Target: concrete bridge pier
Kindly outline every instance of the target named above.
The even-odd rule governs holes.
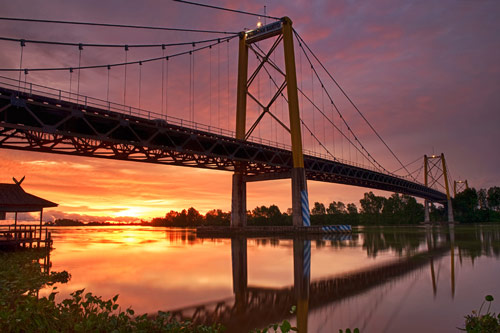
[[[246,204],[246,182],[242,173],[236,172],[233,174],[232,185],[232,192],[231,215],[231,227],[244,227],[247,225]]]
[[[424,222],[425,223],[427,224],[430,223],[429,205],[429,201],[426,199],[424,202],[424,215],[425,213]]]
[[[454,221],[454,217],[453,213],[452,202],[450,197],[448,197],[446,206],[448,218],[448,222],[451,223],[455,222]]]
[[[303,168],[292,168],[292,217],[293,225],[299,227],[306,226],[310,226],[310,219],[309,204],[307,187],[305,169]]]

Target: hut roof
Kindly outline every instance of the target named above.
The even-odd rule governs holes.
[[[40,211],[44,208],[49,207],[55,207],[59,205],[55,203],[25,192],[20,185],[16,184],[0,184],[0,212],[29,212]]]

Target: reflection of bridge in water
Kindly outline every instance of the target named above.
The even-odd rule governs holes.
[[[220,323],[226,327],[228,332],[240,332],[265,327],[270,324],[280,322],[284,319],[292,317],[291,308],[296,305],[297,326],[300,332],[306,332],[309,310],[321,307],[362,293],[377,286],[386,284],[415,270],[430,265],[434,294],[436,293],[436,278],[434,272],[434,259],[445,255],[450,249],[450,239],[453,245],[453,233],[436,235],[429,230],[426,236],[427,242],[427,251],[417,253],[383,264],[336,276],[325,278],[310,282],[310,263],[311,241],[300,238],[293,238],[294,270],[294,285],[282,288],[271,288],[248,286],[247,273],[247,239],[243,237],[235,237],[231,238],[232,254],[233,284],[234,298],[226,299],[188,307],[171,311],[172,315],[177,319],[190,320],[198,324]],[[454,277],[452,277],[452,293],[454,289]],[[452,257],[452,276],[453,272],[453,255]]]

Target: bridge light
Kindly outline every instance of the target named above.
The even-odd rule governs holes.
[[[258,28],[262,27],[262,23],[263,22],[259,21],[257,23],[257,28]]]

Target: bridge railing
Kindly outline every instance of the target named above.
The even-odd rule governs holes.
[[[50,87],[45,85],[37,84],[31,82],[23,81],[3,76],[0,76],[0,86],[29,95],[37,95],[47,97],[62,102],[68,102],[76,104],[82,107],[93,107],[123,114],[154,120],[165,121],[166,123],[228,137],[235,138],[236,134],[234,131],[200,123],[139,108],[109,101]],[[329,154],[303,149],[305,155],[312,156],[378,172],[382,171],[374,167],[334,157]],[[291,151],[291,145],[286,144],[257,137],[251,136],[248,141],[277,148]],[[409,177],[404,177],[394,174],[390,175],[404,179],[409,179]]]

